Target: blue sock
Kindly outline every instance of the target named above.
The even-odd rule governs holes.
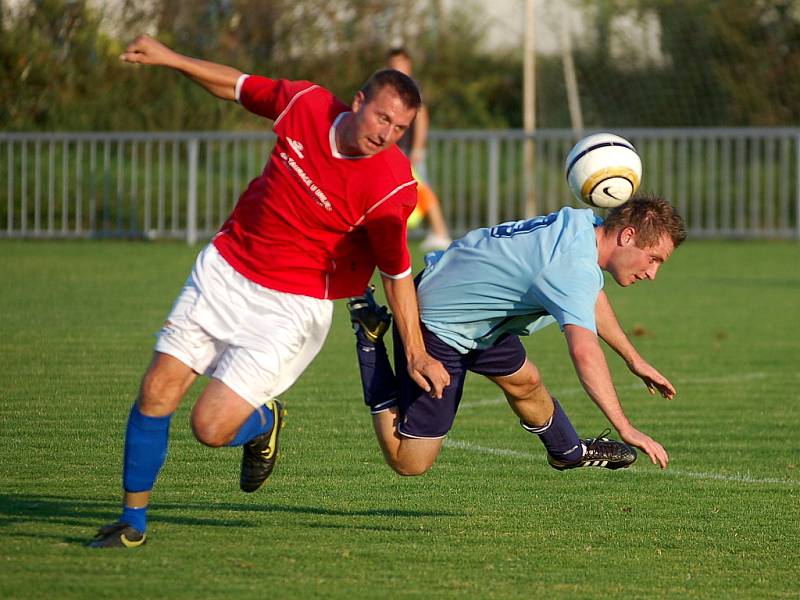
[[[123,465],[123,489],[127,492],[141,492],[151,490],[166,458],[171,415],[163,417],[151,417],[143,415],[139,410],[138,406],[135,402],[129,414],[126,432]],[[137,508],[123,507],[122,521],[127,522],[143,533],[146,526],[146,508]]]
[[[240,446],[248,442],[258,436],[268,432],[272,429],[274,419],[272,411],[265,406],[263,406],[253,412],[239,429],[233,440],[225,445],[230,446]]]
[[[577,462],[583,455],[583,446],[573,426],[557,400],[553,397],[554,412],[549,421],[541,427],[537,427],[521,423],[524,429],[538,435],[550,455],[563,462]]]
[[[359,328],[356,332],[356,349],[361,378],[364,401],[373,414],[397,405],[398,399],[398,384],[387,353],[386,347],[382,340],[376,343],[370,341]]]
[[[146,531],[147,515],[147,507],[135,508],[123,506],[122,514],[119,521],[126,523],[138,531],[143,533]]]

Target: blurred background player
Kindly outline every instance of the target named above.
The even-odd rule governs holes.
[[[146,540],[146,515],[152,489],[166,457],[171,417],[199,373],[211,378],[192,409],[191,426],[196,439],[207,446],[243,446],[239,488],[248,493],[257,490],[271,473],[277,457],[283,407],[274,398],[291,386],[319,352],[330,328],[334,299],[361,294],[377,265],[408,352],[411,377],[438,396],[449,379],[442,366],[428,356],[422,341],[406,236],[406,221],[417,199],[409,162],[394,145],[413,120],[421,101],[416,84],[403,73],[387,69],[374,73],[348,106],[323,88],[308,81],[292,81],[247,75],[234,68],[181,55],[145,34],[131,43],[121,57],[126,62],[167,67],[182,73],[219,98],[239,102],[249,111],[274,121],[275,146],[261,175],[251,182],[213,241],[200,252],[193,269],[158,336],[154,354],[128,418],[123,459],[123,508],[119,520],[99,529],[90,547],[140,547]]]
[[[429,115],[425,103],[420,108],[414,121],[398,142],[398,146],[411,161],[413,173],[418,183],[418,202],[408,221],[409,229],[416,229],[426,218],[428,223],[428,233],[421,243],[421,248],[426,251],[444,249],[452,242],[438,198],[428,183],[426,163],[427,139],[429,124]],[[386,63],[387,67],[411,76],[413,67],[411,56],[405,48],[399,47],[390,50],[387,54]]]
[[[623,288],[641,280],[654,279],[659,269],[686,236],[683,221],[670,204],[657,197],[636,198],[610,211],[603,222],[589,209],[565,208],[546,216],[474,230],[435,255],[417,280],[423,335],[428,352],[446,366],[452,380],[442,399],[434,399],[404,375],[402,352],[395,354],[396,378],[381,338],[391,319],[385,309],[377,306],[369,293],[348,303],[357,338],[356,346],[365,400],[372,414],[375,431],[388,464],[399,474],[418,475],[431,468],[455,419],[468,370],[483,375],[499,385],[525,430],[537,434],[546,448],[550,465],[559,470],[581,467],[626,468],[636,459],[636,452],[625,444],[641,448],[654,464],[666,469],[669,456],[661,444],[631,425],[619,402],[598,336],[624,359],[629,369],[643,380],[649,391],[672,399],[675,387],[640,355],[622,330],[602,288],[606,270]],[[548,392],[535,365],[529,360],[518,336],[530,334],[556,321],[564,334],[576,372],[587,393],[626,443],[599,437],[581,440],[560,405]]]

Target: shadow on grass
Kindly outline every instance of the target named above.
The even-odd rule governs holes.
[[[458,517],[464,514],[460,512],[413,510],[390,508],[377,508],[361,510],[345,510],[308,506],[270,504],[258,505],[240,503],[155,502],[151,509],[159,521],[182,525],[221,527],[255,527],[257,523],[246,518],[247,514],[283,513],[338,517],[391,517],[411,519],[434,517]],[[92,499],[62,497],[47,495],[18,495],[0,494],[0,528],[31,522],[48,522],[74,526],[96,526],[113,521],[119,516],[119,503]],[[222,515],[218,517],[194,517],[171,514],[175,511],[185,512],[191,510],[203,512],[215,511],[240,513],[239,518]]]

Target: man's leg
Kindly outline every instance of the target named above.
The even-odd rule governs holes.
[[[583,453],[580,439],[570,421],[558,403],[552,398],[542,382],[538,369],[527,359],[523,366],[516,372],[510,375],[490,377],[504,392],[511,408],[520,419],[522,425],[526,430],[537,434],[544,445],[549,455],[560,461],[570,463],[579,460]]]
[[[386,308],[377,304],[373,296],[374,287],[370,286],[363,297],[354,298],[349,301],[348,306],[356,337],[356,350],[365,404],[371,411],[375,433],[387,464],[397,473],[403,475],[418,475],[427,471],[434,463],[441,449],[443,438],[423,439],[404,437],[397,433],[399,382],[390,362],[383,338],[391,323],[391,317]],[[407,377],[404,371],[398,377]]]
[[[253,492],[260,488],[272,472],[278,453],[278,435],[282,426],[285,412],[281,403],[275,399],[271,400],[257,408],[224,383],[213,378],[194,406],[191,417],[191,425],[196,438],[202,443],[210,447],[231,446],[244,446],[240,477],[240,488],[246,492]]]
[[[93,547],[134,547],[145,543],[146,513],[152,489],[158,474],[166,459],[170,421],[183,396],[196,378],[196,374],[191,368],[172,356],[156,352],[142,380],[138,397],[130,411],[126,431],[123,466],[123,507],[121,516],[116,523],[101,528],[94,540],[89,544]]]
[[[398,407],[395,406],[372,415],[375,433],[387,464],[398,474],[406,476],[421,475],[431,468],[439,454],[444,441],[444,437],[431,439],[404,437],[397,432]]]
[[[636,459],[636,451],[631,447],[621,442],[604,438],[602,434],[598,438],[580,439],[566,414],[556,400],[550,396],[542,382],[538,370],[530,361],[526,360],[522,368],[511,375],[490,377],[504,392],[512,409],[519,416],[522,427],[527,431],[537,434],[547,450],[549,464],[560,471],[580,467],[600,467],[610,469],[628,468]]]

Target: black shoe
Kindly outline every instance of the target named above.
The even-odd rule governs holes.
[[[360,297],[351,298],[347,304],[351,321],[356,329],[360,328],[371,342],[375,343],[380,340],[389,328],[391,321],[391,315],[388,311],[387,307],[378,305],[375,300],[373,294],[375,287],[370,284],[366,289],[364,295]]]
[[[634,448],[621,442],[603,437],[612,431],[608,428],[596,438],[590,438],[582,440],[586,449],[582,458],[577,461],[569,463],[560,461],[548,455],[548,463],[557,470],[563,470],[581,467],[597,467],[613,469],[627,468],[635,462],[637,454]]]
[[[116,522],[100,528],[92,541],[88,543],[88,547],[93,548],[134,548],[146,544],[146,535],[130,526],[126,523]]]
[[[243,446],[243,452],[240,475],[240,489],[245,492],[253,492],[259,489],[270,475],[274,467],[278,454],[278,439],[286,412],[280,402],[276,400],[271,400],[265,404],[266,408],[272,412],[273,418],[273,426],[270,431],[255,438]]]

